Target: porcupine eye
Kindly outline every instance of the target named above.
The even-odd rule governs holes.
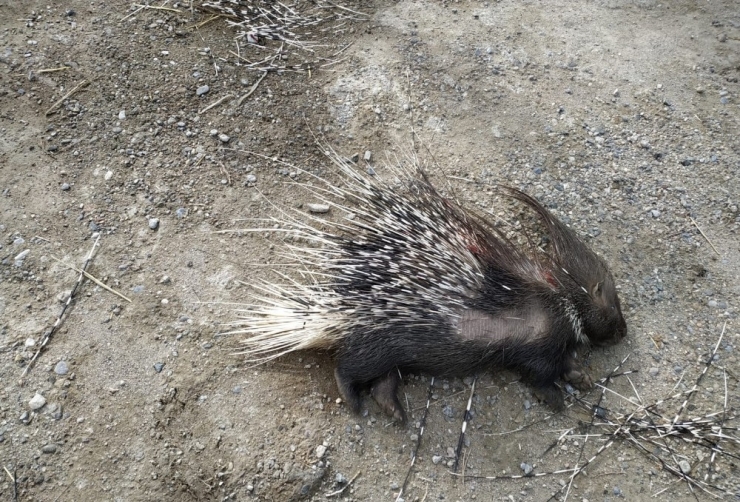
[[[610,278],[596,284],[592,287],[589,295],[592,303],[591,308],[587,309],[583,316],[584,330],[591,342],[597,345],[608,345],[616,343],[626,336],[627,330],[626,323],[622,314],[620,302],[613,282]]]

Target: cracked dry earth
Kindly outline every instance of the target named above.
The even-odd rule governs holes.
[[[276,214],[276,206],[304,209],[316,199],[299,185],[315,174],[335,182],[339,177],[313,138],[320,135],[344,156],[359,154],[359,169],[374,168],[382,177],[384,159],[404,155],[415,144],[435,184],[473,210],[506,218],[492,194],[496,182],[522,187],[548,205],[610,263],[618,282],[630,333],[625,343],[589,354],[589,372],[599,379],[627,359],[606,390],[598,413],[617,423],[644,405],[678,394],[653,408],[655,423],[713,415],[728,436],[737,436],[740,275],[740,5],[735,1],[378,1],[344,4],[367,15],[321,25],[312,34],[323,42],[314,53],[284,47],[285,65],[333,56],[332,64],[304,71],[262,74],[247,65],[280,47],[271,41],[260,47],[235,40],[236,30],[185,4],[169,2],[165,9],[142,9],[128,2],[0,0],[0,491],[1,500],[395,500],[403,487],[403,500],[620,500],[737,498],[737,442],[654,442],[617,432],[579,403],[554,416],[513,373],[479,375],[457,476],[450,476],[472,380],[436,380],[423,436],[419,433],[429,387],[427,375],[405,375],[400,397],[411,413],[408,426],[395,425],[367,398],[361,415],[353,415],[337,398],[331,355],[306,351],[254,368],[234,356],[239,337],[220,336],[238,304],[247,303],[255,280],[279,280],[272,268],[290,275],[276,254],[284,243],[278,234],[233,232]],[[118,295],[88,280],[82,282],[62,323],[26,376],[23,372],[65,304],[82,266],[95,241],[99,242],[88,271]],[[487,480],[476,477],[546,473],[561,473],[520,479]],[[597,456],[572,482],[569,470]],[[707,371],[684,409],[681,404],[706,367]],[[593,404],[601,398],[598,388],[579,397]],[[418,443],[418,457],[405,486],[412,451]],[[706,484],[692,485],[675,472],[685,473]]]

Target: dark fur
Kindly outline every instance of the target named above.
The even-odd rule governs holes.
[[[399,372],[416,372],[439,376],[463,376],[490,369],[508,369],[518,372],[556,411],[563,408],[565,401],[555,382],[562,378],[583,389],[591,387],[591,380],[574,358],[576,346],[587,341],[597,345],[614,344],[626,336],[627,330],[612,276],[603,260],[597,256],[570,230],[533,198],[517,190],[510,190],[512,196],[534,211],[543,220],[552,248],[550,254],[523,249],[511,243],[492,226],[441,197],[425,179],[413,185],[410,204],[429,215],[432,221],[454,222],[453,227],[471,237],[468,247],[485,271],[482,287],[470,294],[458,297],[457,316],[444,316],[420,294],[412,309],[418,315],[413,319],[387,314],[392,322],[370,323],[350,329],[338,343],[335,375],[341,394],[354,411],[360,411],[360,391],[367,387],[384,411],[400,420],[406,420],[405,412],[397,397]],[[388,270],[388,263],[409,252],[405,247],[378,250],[385,239],[342,239],[342,247],[353,256],[379,255],[351,265],[357,269],[345,283],[335,286],[341,296],[363,299],[352,303],[354,315],[374,317],[373,311],[397,310],[392,293],[395,277]],[[377,205],[386,204],[387,189],[374,187],[378,195],[370,200]],[[413,240],[415,224],[421,225],[419,231],[429,230],[422,223],[408,222],[405,239]],[[441,227],[434,232],[450,231]]]

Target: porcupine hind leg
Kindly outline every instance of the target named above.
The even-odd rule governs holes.
[[[359,413],[361,405],[360,394],[360,387],[357,382],[352,379],[347,370],[343,369],[341,366],[337,366],[334,373],[339,392],[346,403],[354,413]]]
[[[403,407],[398,400],[397,393],[400,380],[398,368],[394,368],[385,375],[375,380],[372,384],[371,389],[371,393],[374,399],[386,414],[403,423],[406,423],[406,414]]]

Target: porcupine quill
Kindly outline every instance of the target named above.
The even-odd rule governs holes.
[[[284,254],[305,265],[305,276],[314,279],[309,284],[285,278],[284,284],[261,284],[260,306],[242,311],[232,333],[247,334],[243,351],[252,361],[263,362],[300,349],[332,349],[336,355],[335,375],[340,393],[353,411],[360,411],[360,392],[367,387],[384,412],[404,422],[407,416],[397,397],[399,370],[443,377],[463,376],[489,369],[508,369],[518,372],[555,411],[563,408],[565,400],[556,382],[562,378],[582,390],[593,384],[573,355],[580,344],[608,345],[620,341],[627,332],[613,278],[605,262],[534,198],[512,187],[502,190],[541,218],[552,248],[550,253],[515,244],[489,222],[439,194],[422,171],[400,172],[401,186],[392,186],[360,173],[332,150],[329,156],[346,179],[343,187],[324,182],[325,202],[355,217],[338,223],[319,220],[328,230],[323,230],[285,214],[283,231],[314,244],[304,247],[286,244]]]

